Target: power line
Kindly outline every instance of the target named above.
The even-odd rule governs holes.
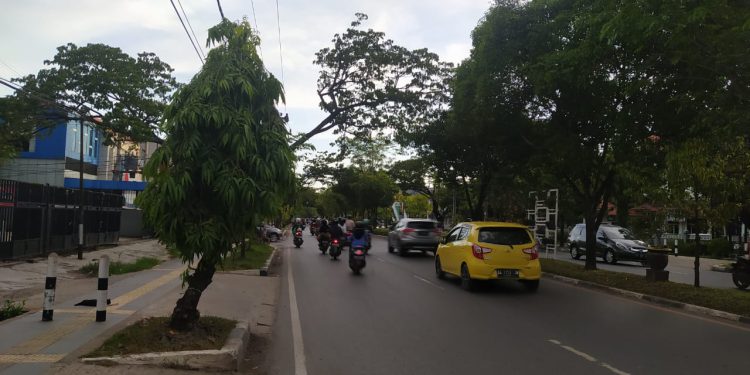
[[[278,34],[279,40],[279,48],[281,71],[281,77],[282,85],[285,87],[284,71],[283,64],[282,41],[281,43],[280,19],[279,10],[279,5],[278,0],[276,0],[277,25]],[[286,106],[286,102],[284,102],[284,108],[285,112],[287,111]]]
[[[7,63],[1,59],[0,60],[0,64],[4,65],[5,66],[17,75],[20,76],[22,76],[22,74],[20,73],[15,69]]]
[[[220,0],[217,0],[217,4],[221,17],[222,22],[225,18],[222,8],[221,3],[220,5]]]
[[[192,45],[202,64],[204,64],[204,62],[203,58],[200,53],[184,22],[176,6],[175,5],[173,0],[169,0],[172,5],[181,23],[183,28],[185,31]]]
[[[253,17],[255,28],[256,33],[260,34],[259,31],[254,4],[254,0],[251,0],[252,11],[253,13]],[[263,59],[262,47],[259,43],[258,46],[260,54],[261,59]]]
[[[205,53],[202,49],[200,43],[198,43],[198,39],[194,31],[187,15],[182,5],[180,0],[177,0],[180,8],[185,18],[195,41],[204,59],[206,58],[206,54]]]

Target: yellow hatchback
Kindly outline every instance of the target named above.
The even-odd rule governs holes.
[[[435,266],[437,277],[443,279],[447,273],[461,278],[461,284],[464,289],[473,290],[476,285],[476,280],[516,280],[521,282],[528,290],[533,292],[538,289],[541,276],[541,268],[539,260],[539,245],[530,231],[525,227],[519,224],[500,222],[468,222],[457,224],[446,236],[438,247],[435,259]]]

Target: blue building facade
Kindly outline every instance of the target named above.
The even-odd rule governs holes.
[[[79,185],[80,159],[80,132],[83,131],[83,157],[84,188],[125,194],[128,207],[132,205],[135,195],[146,187],[141,178],[122,178],[120,149],[103,144],[103,134],[93,123],[84,123],[83,130],[79,121],[74,120],[60,123],[50,130],[39,132],[18,155],[15,159],[9,160],[0,166],[0,179],[6,179],[39,184],[77,189]]]

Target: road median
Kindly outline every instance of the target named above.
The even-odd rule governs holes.
[[[642,276],[624,273],[601,270],[586,271],[581,266],[562,261],[547,259],[542,259],[542,268],[545,276],[560,281],[593,289],[603,290],[615,294],[704,315],[745,323],[750,323],[750,293],[734,289],[696,288],[690,285],[668,282],[651,282]]]

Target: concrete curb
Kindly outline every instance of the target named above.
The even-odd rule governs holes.
[[[279,250],[275,246],[273,251],[269,256],[264,264],[264,265],[259,271],[259,275],[262,276],[268,276],[268,271],[274,258]]]
[[[587,281],[567,277],[548,273],[543,273],[544,277],[566,283],[603,291],[630,298],[641,300],[668,307],[684,310],[692,313],[704,315],[736,322],[750,324],[750,317],[690,304],[668,299],[615,288]]]
[[[249,339],[250,331],[248,322],[238,322],[236,326],[230,333],[226,343],[221,349],[215,350],[182,351],[174,352],[148,353],[108,357],[86,358],[80,359],[84,364],[111,365],[119,364],[124,365],[144,365],[197,370],[228,371],[239,371]]]

